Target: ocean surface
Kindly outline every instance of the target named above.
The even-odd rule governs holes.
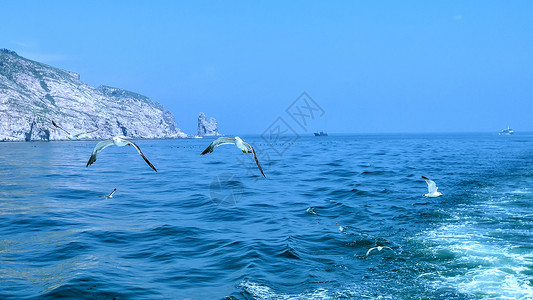
[[[269,144],[259,136],[242,137],[256,147],[266,178],[261,176],[251,157],[232,146],[222,146],[206,156],[199,155],[213,139],[161,140],[137,140],[137,144],[159,172],[152,171],[132,147],[110,147],[101,152],[94,165],[85,167],[96,141],[59,142],[0,143],[0,299],[397,299],[533,299],[533,134],[500,135],[492,134],[421,135],[364,135],[317,137],[302,137],[290,144]],[[423,198],[428,189],[421,175],[434,179],[444,196],[437,198]],[[374,250],[364,257],[373,246],[387,246],[393,249]],[[114,188],[114,198],[105,198]]]

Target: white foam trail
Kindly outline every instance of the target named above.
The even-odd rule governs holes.
[[[523,188],[522,189],[514,190],[507,193],[511,194],[530,194],[531,192],[529,188]]]
[[[507,241],[493,237],[490,233],[499,231],[493,228],[489,232],[484,226],[478,226],[477,222],[470,221],[462,224],[449,224],[420,234],[420,238],[424,239],[423,243],[427,245],[432,255],[440,261],[447,260],[447,272],[442,272],[437,276],[424,276],[420,278],[436,288],[446,286],[455,288],[458,292],[469,295],[503,299],[533,299],[533,288],[530,275],[533,258],[533,254],[527,250],[529,248],[516,246]],[[516,229],[516,234],[524,231]],[[501,214],[501,207],[496,211]],[[512,230],[505,233],[512,235]]]
[[[279,294],[274,292],[270,287],[249,281],[246,281],[240,284],[244,289],[256,299],[271,299],[280,300],[317,299],[335,299],[332,297],[328,296],[328,290],[324,289],[319,289],[306,293],[292,295],[288,294]]]
[[[315,290],[298,294],[289,294],[277,293],[269,287],[261,284],[249,281],[243,281],[240,285],[246,292],[252,295],[254,299],[263,300],[312,300],[344,299],[350,299],[364,297],[361,293],[356,291],[358,289],[348,289],[341,291],[331,291],[327,289],[320,288]]]

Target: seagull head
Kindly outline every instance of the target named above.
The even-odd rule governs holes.
[[[240,140],[241,141],[243,140],[239,137],[237,136],[236,135],[235,140]]]

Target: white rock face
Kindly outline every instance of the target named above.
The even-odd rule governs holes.
[[[87,139],[107,139],[117,135],[122,135],[131,138],[184,138],[188,136],[177,128],[173,115],[160,104],[144,96],[121,89],[103,86],[96,89],[80,81],[79,74],[58,69],[20,57],[12,51],[2,49],[0,53],[0,141],[66,140],[66,134],[53,126],[51,122],[53,120],[69,132],[74,134],[99,128],[99,130],[88,135]]]
[[[207,122],[207,118],[203,112],[200,112],[198,118],[198,136],[218,136],[222,135],[218,133],[218,128],[216,119],[212,118],[208,121]]]

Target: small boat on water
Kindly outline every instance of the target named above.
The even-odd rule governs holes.
[[[499,133],[499,135],[510,135],[514,134],[513,128],[512,130],[508,125],[508,128],[506,129],[501,130]]]
[[[315,132],[314,135],[317,136],[328,136],[328,134],[326,132],[322,131],[318,132]]]

